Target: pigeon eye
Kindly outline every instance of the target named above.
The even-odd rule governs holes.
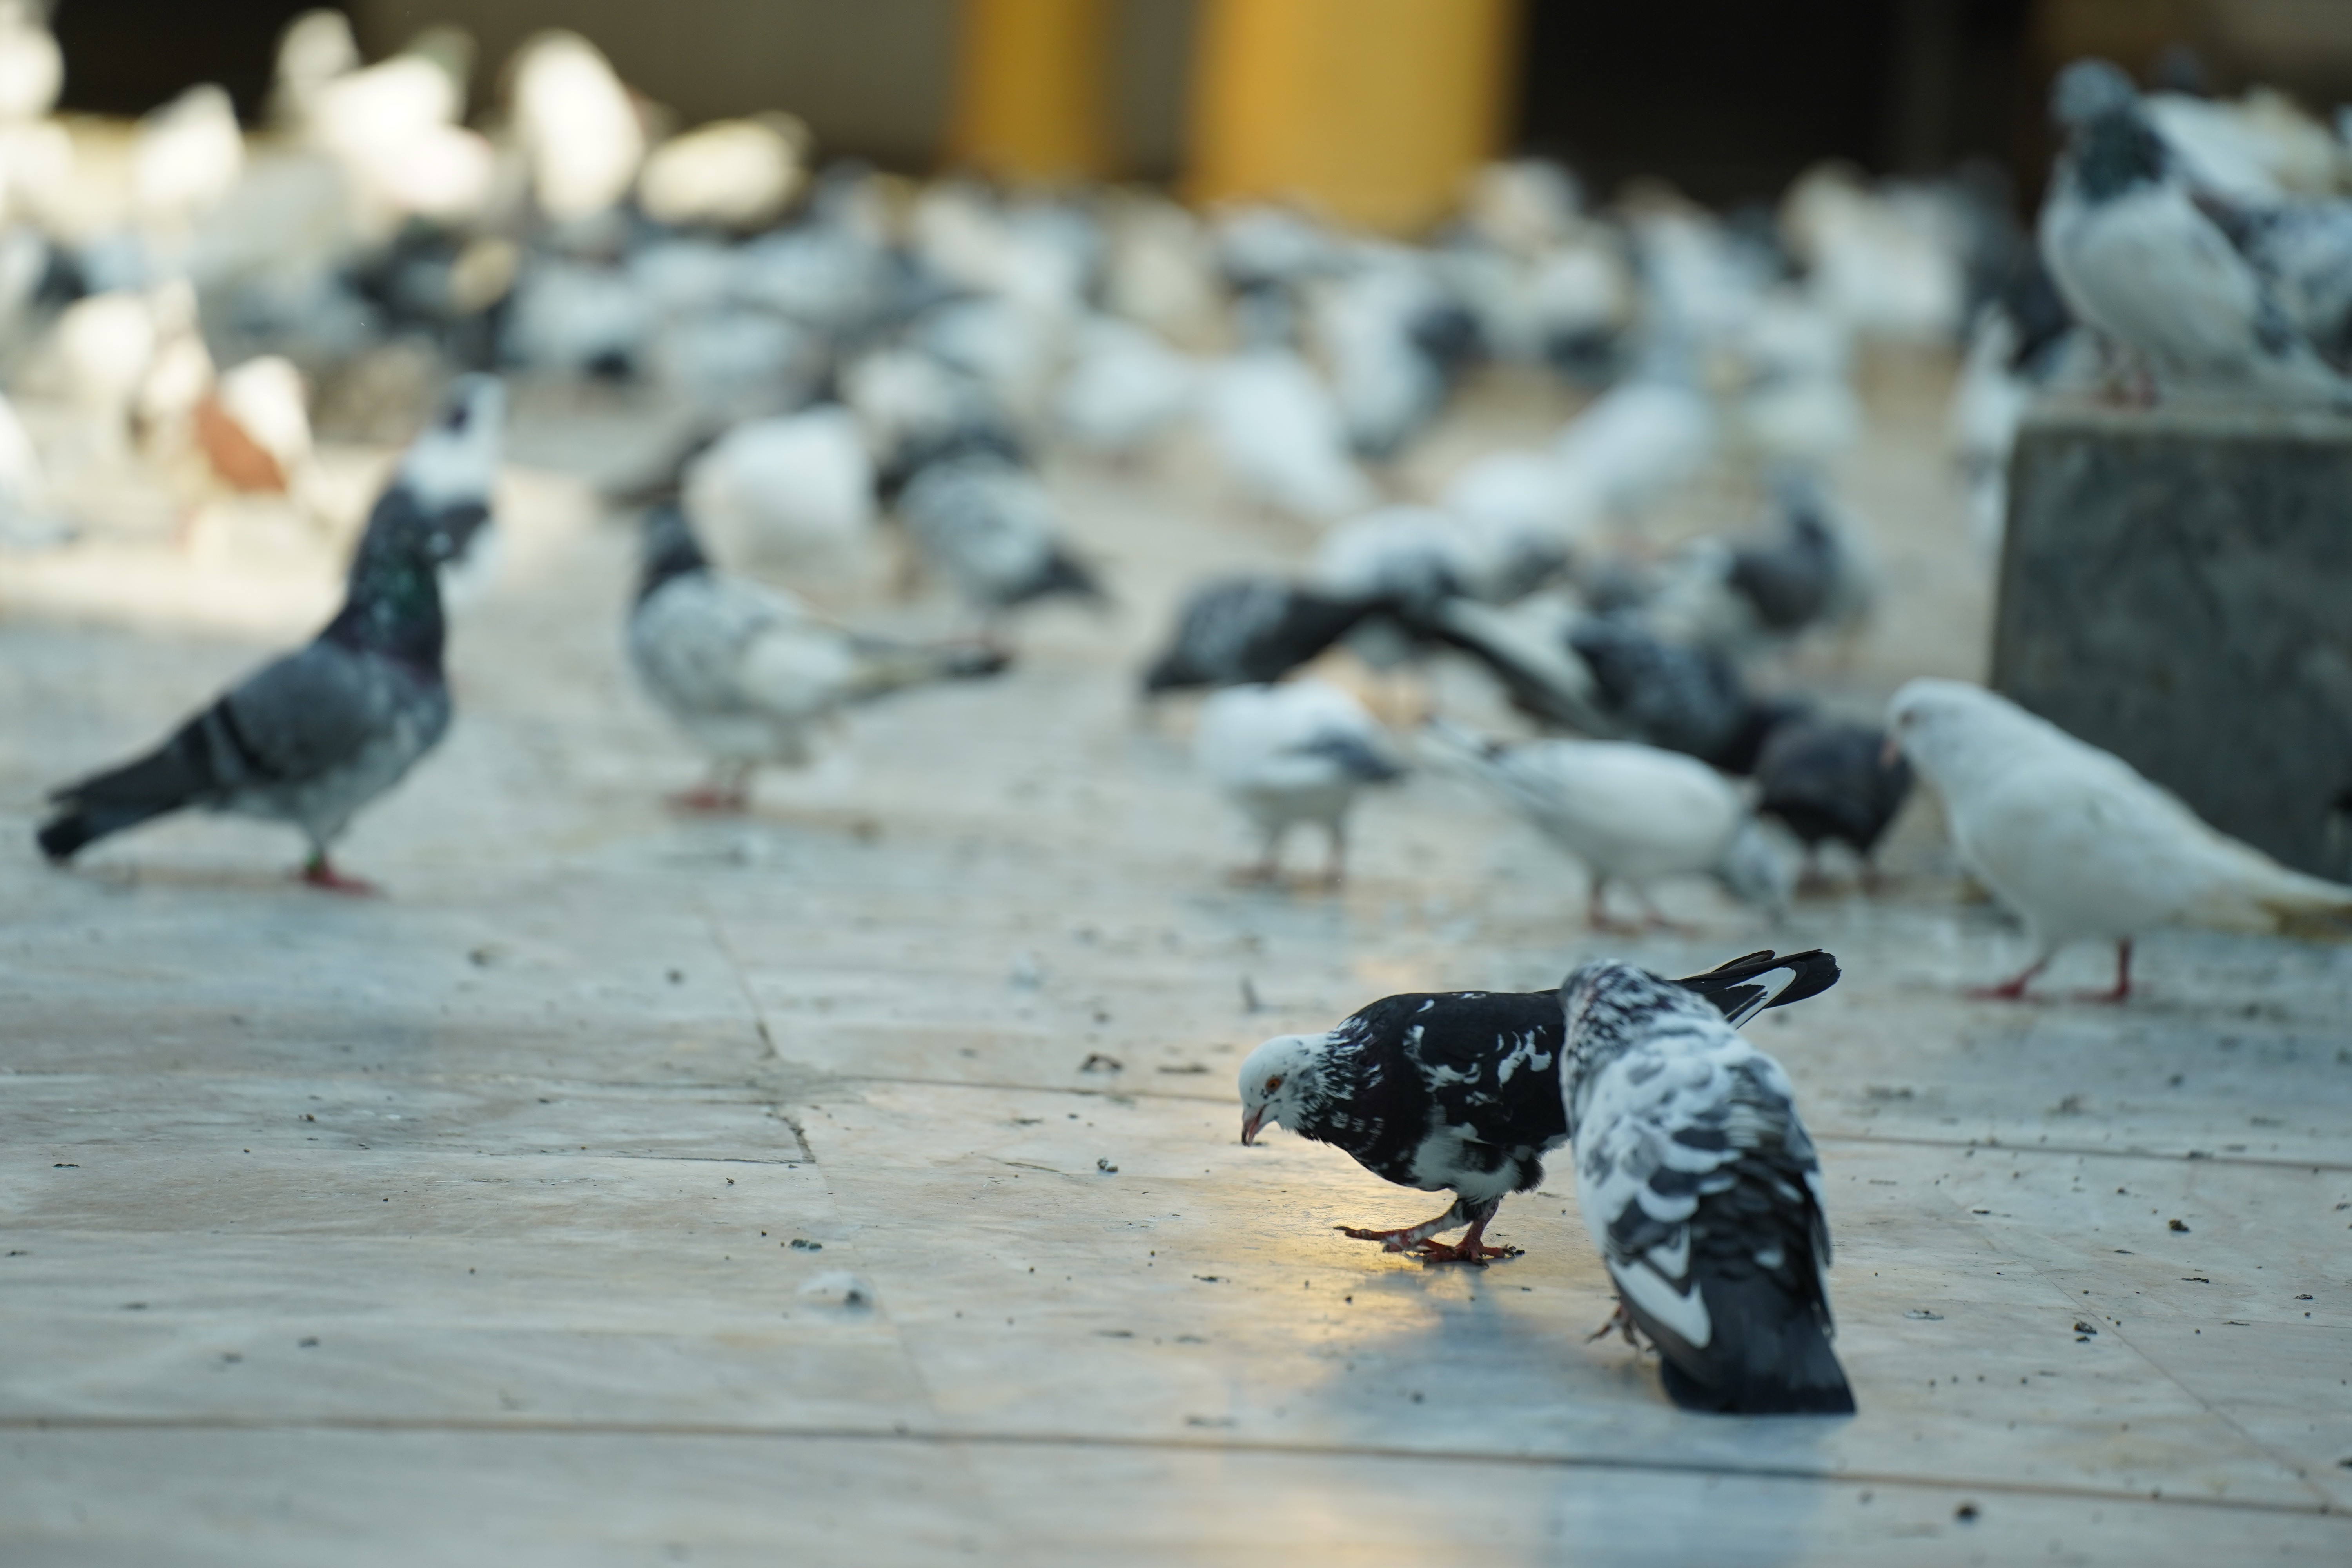
[[[1265,1087],[1265,1092],[1270,1095],[1279,1089],[1285,1080],[1283,1076],[1277,1075],[1267,1079]]]

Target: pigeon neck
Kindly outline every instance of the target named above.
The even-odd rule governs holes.
[[[2136,185],[2159,184],[2168,173],[2168,156],[2163,141],[2136,108],[2127,106],[2109,111],[2086,123],[2077,133],[2074,153],[2074,181],[2085,200],[2102,202],[2124,194]]]
[[[352,648],[379,653],[437,677],[441,669],[446,636],[436,566],[410,539],[364,540],[360,558],[355,562],[343,606],[322,636]]]
[[[709,571],[709,563],[682,513],[674,506],[664,507],[647,518],[637,599],[641,604],[661,587],[680,577]]]

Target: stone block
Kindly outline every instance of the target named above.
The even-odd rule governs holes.
[[[2053,402],[2028,416],[2013,454],[1991,678],[1997,689],[2084,740],[2113,752],[2178,795],[2211,824],[2311,874],[2352,879],[2352,419],[2316,410],[2162,408],[2135,411]]]

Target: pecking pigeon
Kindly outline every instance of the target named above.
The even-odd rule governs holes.
[[[2069,309],[2110,342],[2143,361],[2159,385],[2195,390],[2252,386],[2289,395],[2336,396],[2350,389],[2315,354],[2311,343],[2271,296],[2263,276],[2200,204],[2178,156],[2156,129],[2129,78],[2105,60],[2080,60],[2066,68],[2053,89],[2053,111],[2068,134],[2040,220],[2041,252]]]
[[[1664,1386],[1677,1405],[1692,1410],[1748,1414],[1851,1414],[1855,1403],[1829,1342],[1833,1328],[1824,1274],[1832,1258],[1819,1163],[1782,1068],[1737,1033],[1733,1019],[1680,984],[1622,962],[1595,962],[1570,973],[1558,993],[1565,1026],[1559,1071],[1566,1134],[1575,1142],[1580,1210],[1620,1295],[1616,1326],[1641,1331],[1660,1349]],[[1819,953],[1820,965],[1777,967],[1753,978],[1773,1006],[1823,990],[1836,979],[1835,961]]]
[[[1594,930],[1614,929],[1604,904],[1607,885],[1612,879],[1632,884],[1651,924],[1666,924],[1649,899],[1648,883],[1664,876],[1710,874],[1736,897],[1778,916],[1787,910],[1790,872],[1760,831],[1734,784],[1692,758],[1631,742],[1541,740],[1509,745],[1483,739],[1436,721],[1423,731],[1433,748],[1499,794],[1517,812],[1585,866],[1591,876],[1587,916]]]
[[[2078,940],[2112,940],[2117,947],[2116,984],[2097,999],[2118,1002],[2129,997],[2132,939],[2151,930],[2183,927],[2284,935],[2340,935],[2352,931],[2352,889],[2293,871],[2205,824],[2183,804],[2114,755],[2083,742],[1993,692],[1959,681],[1920,678],[1898,690],[1889,710],[1893,740],[1943,798],[1957,851],[1966,868],[2023,919],[2042,950],[2031,967],[1983,994],[2014,1001],[2065,943]]]
[[[1147,697],[1175,689],[1273,681],[1318,656],[1380,607],[1370,602],[1333,597],[1274,578],[1238,576],[1213,580],[1196,588],[1182,605],[1171,641],[1144,674],[1143,688]]]
[[[1912,768],[1900,755],[1891,753],[1885,732],[1874,727],[1811,717],[1796,717],[1774,727],[1765,738],[1754,772],[1760,792],[1756,811],[1786,826],[1805,847],[1810,878],[1820,845],[1829,840],[1843,843],[1863,859],[1866,884],[1876,879],[1873,858],[1877,844],[1908,799],[1913,783]]]
[[[983,645],[924,648],[882,644],[853,637],[816,619],[789,595],[714,570],[676,504],[659,504],[646,514],[640,588],[627,625],[628,649],[638,676],[656,701],[712,760],[710,782],[677,798],[677,805],[694,810],[739,811],[747,807],[752,774],[762,764],[807,763],[815,731],[845,706],[932,679],[992,675],[1005,668],[1004,655]]]
[[[1193,744],[1199,765],[1264,833],[1264,855],[1244,879],[1269,882],[1277,879],[1280,844],[1293,825],[1308,821],[1323,826],[1330,840],[1325,883],[1336,887],[1344,878],[1347,816],[1363,787],[1394,781],[1402,772],[1390,754],[1386,733],[1361,704],[1337,687],[1309,679],[1282,684],[1227,687],[1203,704]]]
[[[1369,1005],[1324,1034],[1279,1036],[1255,1047],[1240,1069],[1244,1144],[1251,1144],[1269,1121],[1305,1138],[1340,1147],[1367,1170],[1400,1185],[1457,1194],[1448,1212],[1422,1224],[1387,1231],[1341,1226],[1342,1233],[1433,1261],[1482,1262],[1517,1250],[1484,1243],[1484,1232],[1508,1193],[1531,1190],[1542,1181],[1541,1155],[1569,1135],[1558,1067],[1562,1016],[1557,991],[1525,994],[1475,992],[1397,994]],[[1762,1009],[1815,994],[1835,981],[1835,961],[1819,951],[1780,957],[1767,950],[1682,982],[1736,1024]],[[1469,1231],[1458,1244],[1437,1241],[1438,1235],[1467,1225]]]
[[[65,786],[50,797],[59,810],[38,830],[39,846],[52,861],[64,861],[98,838],[179,809],[200,807],[291,823],[305,834],[312,849],[302,876],[312,885],[345,892],[372,889],[333,869],[328,851],[356,813],[394,786],[445,735],[452,712],[442,665],[445,633],[439,573],[486,523],[500,446],[505,391],[492,377],[467,376],[455,384],[436,422],[413,444],[374,509],[356,552],[342,608],[312,643],[262,668],[188,722],[159,749],[122,767]]]

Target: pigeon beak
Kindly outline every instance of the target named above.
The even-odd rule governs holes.
[[[1261,1107],[1245,1114],[1242,1130],[1241,1141],[1244,1146],[1251,1146],[1262,1126],[1266,1110]]]
[[[1891,734],[1885,740],[1879,753],[1879,764],[1882,769],[1892,768],[1902,755],[1901,749],[1895,737]]]

